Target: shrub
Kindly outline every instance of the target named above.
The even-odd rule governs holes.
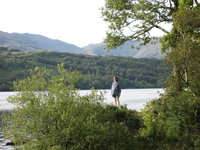
[[[9,102],[15,104],[15,109],[10,113],[3,116],[4,125],[3,129],[5,136],[13,141],[19,149],[54,150],[52,149],[61,150],[92,149],[101,150],[108,149],[123,150],[133,147],[132,134],[133,130],[130,125],[134,122],[140,123],[134,119],[132,111],[128,111],[124,106],[124,109],[107,109],[112,106],[105,107],[103,103],[104,98],[102,93],[98,93],[94,90],[88,95],[81,96],[78,91],[74,87],[81,75],[75,71],[70,71],[63,69],[64,64],[62,64],[57,66],[59,74],[51,76],[51,71],[44,68],[40,68],[36,67],[34,70],[30,70],[30,76],[23,80],[14,83],[14,89],[21,92],[13,96],[9,97]],[[137,117],[137,114],[134,114]]]

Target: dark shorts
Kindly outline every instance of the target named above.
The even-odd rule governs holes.
[[[121,96],[119,95],[113,94],[112,97],[115,98],[119,98]]]

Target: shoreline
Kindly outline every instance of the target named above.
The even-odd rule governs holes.
[[[160,97],[160,94],[164,93],[164,89],[160,88],[148,88],[143,89],[122,89],[122,94],[120,98],[121,104],[124,105],[124,104],[128,106],[126,107],[129,109],[135,110],[139,112],[144,108],[147,102],[151,101]],[[10,104],[7,100],[7,97],[10,96],[14,95],[16,92],[0,92],[0,116],[2,113],[6,113],[11,112],[14,105]],[[7,140],[3,138],[2,125],[2,123],[0,123],[0,149],[3,150],[12,150],[13,146],[7,146],[6,143],[12,142],[9,140]],[[106,92],[104,96],[105,97],[105,101],[104,102],[110,105],[111,104],[113,104],[113,98],[112,98],[110,93],[110,89],[98,89],[99,92],[105,91]],[[81,89],[80,94],[83,95],[87,94],[91,92],[91,90],[82,90]]]
[[[10,145],[6,145],[12,141],[8,139],[4,139],[2,128],[2,122],[0,117],[0,122],[1,120],[0,125],[0,149],[3,150],[13,150],[14,148],[14,147]],[[4,113],[8,113],[12,110],[0,110],[0,116]]]

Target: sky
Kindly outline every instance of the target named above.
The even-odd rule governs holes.
[[[101,17],[101,11],[99,10],[104,4],[104,0],[0,0],[0,7],[1,5],[0,14],[0,21],[1,19],[0,27],[0,31],[12,33],[22,33],[39,34],[47,37],[53,39],[57,39],[77,46],[82,47],[92,44],[101,43],[106,35],[107,26]],[[155,31],[155,36],[159,36],[163,33]]]

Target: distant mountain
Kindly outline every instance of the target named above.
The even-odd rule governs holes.
[[[159,42],[154,45],[155,44],[147,44],[146,46],[142,46],[138,49],[131,49],[131,45],[136,45],[137,43],[126,42],[121,48],[114,49],[110,51],[106,52],[108,51],[105,49],[106,44],[102,43],[98,44],[91,44],[85,47],[84,48],[86,54],[96,55],[100,55],[105,56],[105,55],[124,56],[128,57],[129,56],[136,58],[161,58],[165,55],[161,54],[160,42],[159,44]]]
[[[9,33],[0,31],[0,46],[3,46],[7,47],[11,49],[18,49],[22,51],[28,51],[47,50],[64,52],[77,53],[95,55],[100,55],[105,56],[107,55],[132,57],[137,58],[162,58],[163,56],[160,52],[160,43],[154,44],[156,45],[150,44],[149,44],[145,46],[141,46],[140,49],[131,49],[131,45],[136,45],[137,43],[126,42],[121,48],[114,49],[108,52],[105,49],[106,44],[102,43],[96,44],[91,44],[82,48],[79,47],[75,45],[71,44],[58,40],[54,40],[44,36],[40,35],[26,33],[22,34],[16,33]]]
[[[22,34],[16,33],[9,33],[0,31],[0,45],[3,46],[14,49],[18,49],[22,51],[31,51],[44,50],[48,50],[64,52],[78,53],[82,53],[83,51],[83,49],[72,44],[69,44],[65,42],[58,40],[54,40],[41,35],[32,34],[26,33]]]

